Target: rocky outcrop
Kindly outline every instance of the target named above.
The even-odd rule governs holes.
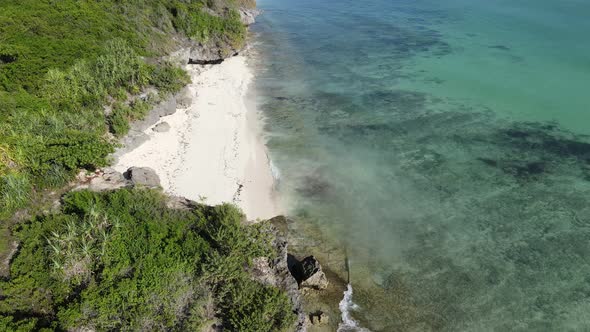
[[[111,168],[99,169],[92,173],[82,172],[77,176],[77,184],[72,190],[79,190],[86,189],[99,192],[102,191],[114,190],[126,187],[141,186],[151,188],[156,188],[160,187],[160,181],[159,177],[153,169],[145,167],[131,167],[123,174]]]
[[[183,197],[177,196],[169,196],[169,198],[167,202],[167,207],[171,209],[180,210],[192,210],[199,205],[195,202]]]
[[[327,278],[318,260],[313,256],[309,256],[300,261],[293,256],[289,256],[289,269],[294,277],[297,281],[300,287],[305,288],[309,288],[319,290],[327,288],[328,284]]]
[[[247,26],[249,26],[255,23],[255,19],[260,13],[258,10],[254,9],[248,9],[240,8],[239,11],[240,19],[243,24]]]
[[[300,284],[301,287],[304,287],[316,289],[325,289],[328,285],[328,281],[325,274],[322,270],[322,268],[318,260],[313,256],[308,256],[301,261],[302,272],[302,280]]]
[[[98,192],[103,191],[114,190],[132,185],[121,173],[111,168],[106,168],[104,169],[99,169],[92,173],[88,173],[85,171],[80,172],[77,177],[78,185],[72,190],[78,190],[87,189]]]
[[[251,270],[251,274],[254,279],[264,284],[284,289],[293,304],[293,310],[297,315],[296,331],[306,331],[306,325],[309,319],[303,310],[298,283],[290,272],[288,263],[290,255],[288,253],[288,244],[286,239],[287,219],[281,215],[270,220],[274,235],[272,245],[276,248],[277,256],[274,260],[269,260],[265,257],[258,258],[254,260]]]
[[[155,188],[160,187],[160,178],[153,169],[146,167],[130,167],[123,175],[126,179],[130,181],[133,186],[141,186],[151,188]]]
[[[196,64],[203,65],[214,64],[218,64],[222,63],[225,59],[238,53],[239,53],[240,49],[237,49],[224,42],[216,41],[210,41],[206,43],[195,43],[191,48],[188,61],[189,64]]]
[[[206,42],[195,42],[191,43],[188,61],[189,64],[198,64],[202,65],[222,63],[224,59],[240,53],[244,47],[237,47],[232,43],[222,39],[212,39]],[[238,11],[241,23],[247,26],[254,24],[256,16],[261,13],[255,9],[239,8]]]
[[[173,95],[162,101],[158,104],[148,113],[144,119],[137,121],[131,122],[129,132],[125,137],[121,139],[121,146],[112,156],[114,160],[115,165],[117,160],[120,156],[132,151],[150,139],[149,137],[144,131],[159,122],[161,118],[175,113],[177,109],[177,95]]]

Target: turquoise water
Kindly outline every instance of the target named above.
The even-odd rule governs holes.
[[[574,331],[590,329],[590,122],[590,3],[586,1],[380,0],[354,1],[258,0],[259,7],[265,11],[254,28],[261,57],[256,83],[260,92],[259,105],[267,117],[268,144],[273,162],[281,174],[279,190],[299,222],[316,225],[325,236],[347,250],[351,264],[351,280],[358,309],[352,314],[364,326],[375,331]]]

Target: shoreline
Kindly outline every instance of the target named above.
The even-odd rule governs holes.
[[[148,138],[144,143],[119,156],[113,168],[122,173],[131,166],[151,168],[159,175],[164,192],[212,205],[232,203],[241,208],[248,220],[269,219],[281,213],[265,144],[262,134],[262,119],[254,101],[255,93],[252,84],[254,74],[246,56],[238,55],[215,65],[184,65],[192,81],[187,87],[190,102],[185,109],[179,106],[174,114],[162,117],[158,122],[143,131]]]

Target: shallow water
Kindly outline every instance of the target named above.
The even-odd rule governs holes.
[[[590,4],[586,1],[380,0],[359,1],[258,0],[259,7],[265,11],[254,28],[261,57],[256,84],[260,92],[259,105],[267,117],[268,144],[273,163],[281,175],[279,190],[299,222],[316,226],[326,238],[340,245],[350,256],[354,303],[359,307],[351,313],[360,324],[375,331],[579,330],[590,327],[590,95],[590,44],[588,40]]]

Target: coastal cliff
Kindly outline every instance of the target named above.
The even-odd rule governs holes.
[[[244,50],[248,25],[255,23],[255,2],[242,0],[201,2],[169,0],[104,4],[90,1],[79,7],[69,0],[58,4],[39,4],[33,1],[8,2],[1,5],[0,28],[7,33],[8,44],[0,48],[0,102],[4,119],[0,126],[0,259],[0,330],[64,330],[81,331],[130,329],[141,330],[204,330],[257,331],[305,330],[306,317],[301,307],[298,281],[289,270],[287,244],[279,221],[249,223],[238,207],[228,204],[213,206],[161,192],[166,177],[138,164],[120,173],[110,167],[151,139],[147,133],[167,134],[177,129],[171,118],[180,110],[187,110],[197,101],[195,87],[185,86],[197,76],[186,74],[187,65],[216,65]],[[18,17],[25,28],[27,15],[35,15],[46,28],[29,30],[28,36],[9,17]],[[47,52],[43,63],[36,60],[32,46],[44,44],[54,47],[55,53]],[[79,21],[66,21],[75,11]],[[238,184],[238,194],[251,185]],[[89,26],[84,32],[78,29],[80,22]]]

